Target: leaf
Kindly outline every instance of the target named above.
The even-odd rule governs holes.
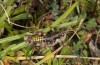
[[[53,61],[53,65],[59,65],[58,59],[54,58]]]
[[[16,50],[26,47],[28,44],[25,42],[21,42],[23,43],[20,43],[15,46],[10,49],[12,50]]]
[[[73,48],[72,53],[74,54],[76,54],[80,55],[81,51],[81,49],[84,47],[82,46],[83,40],[81,40],[77,42],[78,43],[73,42]]]
[[[6,6],[10,6],[14,1],[15,0],[7,0]]]
[[[85,50],[83,50],[83,54],[86,58],[88,56],[88,52]]]
[[[4,27],[5,21],[3,20],[5,20],[7,16],[6,17],[6,13],[5,12],[2,16],[1,18],[0,16],[0,28]],[[6,10],[8,14],[9,14],[11,10],[11,6],[8,6]]]
[[[15,10],[12,14],[12,16],[17,15],[24,12],[25,10],[25,5],[21,5],[19,8],[15,9]]]
[[[19,61],[14,57],[6,56],[3,58],[7,59],[17,62]]]
[[[34,52],[33,48],[32,50],[33,46],[29,46],[27,47],[22,49],[25,54],[26,57],[30,57]]]
[[[14,56],[15,52],[14,54],[14,51],[9,50],[11,51],[7,52],[8,55],[13,56]]]
[[[63,48],[62,49],[60,54],[62,55],[69,54],[71,50],[72,49],[68,46],[66,46]]]
[[[79,41],[76,43],[72,43],[74,44],[73,47],[75,51],[76,49],[76,51],[80,49],[82,46],[81,44],[83,43]]]
[[[86,33],[82,30],[81,29],[78,33],[78,35],[84,35]]]
[[[91,18],[93,19],[88,19],[90,20],[85,23],[86,27],[86,29],[90,30],[96,27],[97,25],[96,20],[95,22],[95,18]]]
[[[46,56],[50,54],[51,52],[52,51],[48,48],[46,55]],[[51,59],[48,59],[47,62],[48,65],[51,65]]]
[[[11,50],[11,48],[15,46],[15,44],[14,44],[10,46],[6,49],[0,52],[0,58],[3,58],[7,53],[7,52]]]
[[[56,29],[57,27],[57,29],[64,28],[70,28],[74,26],[78,23],[79,23],[78,20],[76,20],[66,23],[64,23],[57,25]]]
[[[16,56],[22,56],[26,54],[22,51],[18,51],[16,54],[18,55]]]
[[[10,42],[21,38],[24,37],[25,33],[23,34],[17,35],[8,37],[1,39],[0,40],[0,44],[3,43]]]
[[[27,13],[21,13],[23,14],[15,15],[17,16],[10,18],[13,20],[17,20],[28,19],[29,18],[29,14]]]
[[[71,53],[71,48],[69,46],[65,46],[64,49],[63,47],[60,54],[63,55],[67,55]],[[59,64],[61,65],[63,63],[64,59],[65,58],[60,58],[59,60]]]

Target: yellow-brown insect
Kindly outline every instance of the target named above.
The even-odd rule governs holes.
[[[65,35],[63,34],[67,32],[64,31],[55,35],[53,35],[50,37],[46,36],[48,35],[43,35],[41,34],[40,36],[40,32],[38,35],[37,33],[33,35],[26,35],[24,38],[24,39],[26,42],[35,46],[41,46],[42,44],[42,46],[46,45],[47,46],[51,46],[55,45],[55,41],[59,39]]]

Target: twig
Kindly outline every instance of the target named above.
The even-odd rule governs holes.
[[[73,55],[56,55],[55,58],[70,58],[68,59],[73,58],[78,58],[79,56]],[[93,60],[100,60],[100,58],[96,57],[84,57],[80,56],[81,60],[82,59],[86,59]],[[45,57],[46,56],[32,56],[31,55],[31,59],[41,59]],[[16,59],[21,60],[29,60],[30,58],[26,57],[19,57]]]

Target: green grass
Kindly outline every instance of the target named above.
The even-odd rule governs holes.
[[[100,40],[96,37],[95,38],[97,39],[91,38],[95,35],[99,37],[99,28],[100,28],[99,24],[100,12],[99,13],[100,8],[100,4],[94,1],[90,1],[84,0],[77,1],[69,2],[65,0],[60,1],[56,0],[55,2],[53,1],[45,0],[39,1],[35,0],[29,1],[26,0],[21,2],[18,2],[19,5],[17,5],[15,0],[9,0],[6,2],[0,0],[0,42],[0,58],[2,61],[0,61],[1,64],[3,60],[4,59],[9,59],[10,61],[17,62],[14,64],[19,64],[21,59],[23,63],[24,59],[25,60],[28,62],[30,62],[31,65],[42,65],[40,64],[47,65],[65,65],[67,64],[72,65],[77,64],[79,61],[80,65],[86,65],[90,63],[90,59],[100,59],[98,58],[91,58],[94,56],[89,57],[87,57],[91,55],[89,51],[90,51],[88,45],[91,39],[97,40],[96,39]],[[63,44],[56,44],[56,45],[52,47],[47,46],[43,48],[41,42],[39,47],[36,47],[34,43],[27,43],[26,39],[25,41],[24,39],[26,35],[34,36],[33,34],[34,32],[38,33],[39,32],[46,33],[46,36],[43,37],[49,38],[47,37],[52,36],[58,34],[63,31],[67,31],[68,29],[69,31],[64,39],[64,41],[60,42]],[[92,63],[95,64],[99,64],[96,62]],[[52,41],[57,39],[49,39],[52,40]],[[96,44],[96,42],[99,43],[98,41],[94,41]],[[31,61],[27,61],[27,59],[31,60]],[[96,0],[96,1],[100,2],[100,1]],[[28,42],[30,40],[29,38]],[[49,43],[52,44],[52,43],[53,42]],[[63,39],[63,38],[59,38],[62,39]],[[41,9],[40,7],[41,5]]]

